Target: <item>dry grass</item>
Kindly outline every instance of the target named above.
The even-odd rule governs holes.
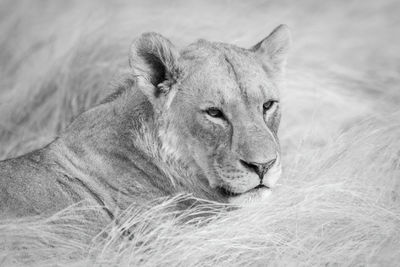
[[[0,4],[0,146],[0,158],[18,155],[39,147],[51,140],[78,114],[98,102],[107,90],[109,82],[127,67],[127,52],[131,39],[145,31],[158,31],[181,47],[198,38],[229,42],[248,47],[266,35],[278,24],[287,22],[293,31],[294,48],[289,61],[288,82],[282,93],[284,108],[281,134],[285,171],[279,187],[268,202],[231,211],[210,202],[181,214],[173,214],[168,207],[186,196],[167,200],[147,210],[139,210],[133,206],[120,220],[121,226],[110,225],[93,237],[102,227],[95,221],[82,222],[88,219],[79,213],[82,207],[77,206],[46,219],[34,218],[17,221],[0,221],[0,265],[72,266],[101,265],[187,266],[300,265],[308,266],[323,265],[369,265],[396,266],[400,260],[400,101],[399,4],[397,0],[379,1],[246,1],[130,1],[22,1],[2,0]],[[121,234],[121,228],[130,230],[130,234]]]

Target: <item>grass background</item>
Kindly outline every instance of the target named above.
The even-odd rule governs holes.
[[[203,213],[202,206],[173,217],[168,207],[185,196],[170,199],[147,210],[131,209],[121,220],[122,226],[107,226],[97,237],[92,235],[101,228],[96,221],[87,221],[90,228],[81,223],[88,219],[80,215],[81,207],[77,206],[46,219],[0,220],[0,265],[72,266],[95,265],[138,266],[241,266],[286,265],[306,266],[325,265],[356,266],[371,265],[396,266],[400,260],[400,19],[400,2],[395,0],[379,1],[319,1],[315,0],[249,1],[100,1],[0,0],[0,129],[0,159],[22,154],[45,145],[67,126],[75,116],[99,102],[119,73],[127,69],[128,49],[133,38],[146,31],[160,32],[181,48],[199,38],[232,43],[245,47],[251,46],[266,36],[278,24],[287,23],[293,32],[293,48],[288,62],[287,85],[282,89],[283,117],[280,133],[283,152],[284,173],[279,185],[269,202],[229,212],[215,204],[203,204],[214,216],[192,216]],[[120,228],[131,228],[133,236],[121,236]]]

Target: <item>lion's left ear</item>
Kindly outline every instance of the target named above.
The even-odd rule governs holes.
[[[251,51],[255,52],[262,62],[265,67],[269,70],[273,71],[279,74],[282,73],[286,63],[287,55],[292,43],[291,39],[291,35],[289,29],[287,25],[280,25],[273,30],[271,34],[250,49]]]
[[[145,83],[141,88],[144,94],[153,102],[161,100],[162,96],[168,94],[171,84],[173,84],[179,71],[177,62],[179,57],[179,53],[172,43],[167,39],[161,35],[156,33],[144,33],[141,36],[134,40],[131,46],[130,51],[129,63],[134,74],[138,80]]]

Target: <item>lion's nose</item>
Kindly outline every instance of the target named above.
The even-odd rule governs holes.
[[[245,162],[247,161],[240,160],[241,164],[245,166],[246,168],[251,170],[255,172],[260,178],[262,184],[263,177],[272,166],[275,163],[276,159],[273,159],[265,163],[249,162]]]

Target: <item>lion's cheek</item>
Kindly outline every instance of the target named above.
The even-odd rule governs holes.
[[[190,133],[193,138],[200,148],[201,150],[205,151],[208,155],[217,153],[217,150],[219,150],[227,145],[227,139],[228,134],[227,131],[220,126],[204,120],[200,121],[201,122],[196,121],[190,129]]]

